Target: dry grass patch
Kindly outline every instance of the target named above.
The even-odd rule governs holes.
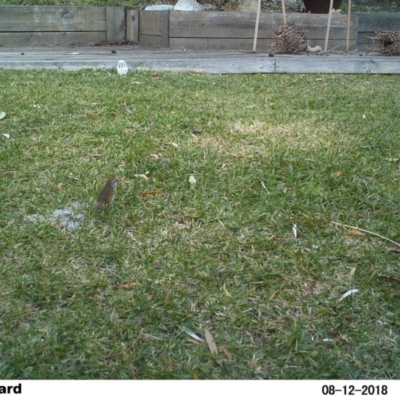
[[[312,150],[319,151],[329,151],[330,147],[334,152],[339,148],[345,148],[354,144],[358,139],[354,136],[345,135],[340,133],[335,122],[328,122],[325,124],[319,124],[306,121],[296,122],[285,124],[276,124],[257,120],[251,123],[247,123],[240,121],[235,121],[228,129],[217,136],[206,135],[194,135],[189,139],[188,146],[193,145],[212,149],[227,154],[232,154],[238,157],[243,157],[256,156],[262,154],[266,155],[271,155],[277,151],[308,151]]]

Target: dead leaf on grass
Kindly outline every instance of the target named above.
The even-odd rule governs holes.
[[[95,298],[99,301],[105,301],[106,299],[105,297],[97,294],[96,293]]]
[[[189,216],[186,216],[181,214],[177,214],[175,215],[171,215],[170,218],[175,220],[180,223],[189,223],[193,222],[193,218]]]
[[[152,153],[151,152],[150,157],[156,160],[157,160],[161,157],[160,156],[154,153]]]
[[[62,182],[56,185],[56,189],[59,191],[61,191],[63,186],[63,183]]]
[[[196,340],[188,338],[187,337],[187,342],[191,343],[192,344],[196,344],[196,345],[200,344],[200,342]]]
[[[125,215],[122,217],[126,224],[130,226],[133,225],[133,222],[129,219],[127,215]]]
[[[230,362],[231,360],[232,362],[233,357],[232,353],[228,350],[224,348],[222,348],[222,350]]]
[[[278,290],[274,292],[273,292],[271,296],[270,296],[268,300],[271,301],[273,300],[276,295],[279,291]]]
[[[226,288],[226,284],[224,282],[223,287],[223,291],[225,295],[225,296],[229,297],[233,297],[232,296]]]
[[[210,332],[206,329],[205,330],[205,336],[209,349],[212,354],[218,354],[218,351],[214,338]]]
[[[128,367],[129,371],[129,372],[131,379],[136,379],[137,377],[137,372],[134,367],[130,366]]]
[[[398,247],[387,247],[386,250],[387,252],[391,252],[400,253],[400,248]]]
[[[132,283],[133,282],[129,283],[123,284],[117,286],[117,288],[123,289],[127,289],[132,288],[136,286],[136,283]]]
[[[192,336],[190,337],[198,342],[202,342],[204,340],[202,339],[197,335],[193,332],[192,332],[189,330],[185,328],[184,327],[184,332],[190,336]]]
[[[366,235],[362,232],[358,230],[353,229],[351,230],[346,231],[346,235],[349,236],[353,236],[357,237],[364,236]]]
[[[91,157],[98,158],[96,157],[101,157],[104,155],[97,153],[89,153],[88,156]]]
[[[350,289],[352,290],[348,290],[347,292],[343,294],[339,300],[340,301],[344,300],[346,298],[351,295],[356,293],[360,291],[357,289]]]

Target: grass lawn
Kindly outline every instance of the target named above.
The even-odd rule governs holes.
[[[371,231],[400,242],[400,117],[400,77],[377,75],[216,75],[133,72],[124,77],[108,71],[61,72],[0,70],[0,110],[8,114],[0,122],[0,293],[0,376],[5,379],[37,378],[152,379],[321,379],[400,379],[400,254],[386,249],[396,245],[373,235],[332,224],[332,220]],[[48,215],[77,201],[84,216],[82,225],[76,230],[63,229]],[[115,202],[101,212],[94,210],[97,194],[109,176],[120,179]],[[219,354],[211,353],[206,341],[195,340],[188,331],[205,340],[205,329],[214,337]],[[357,294],[338,301],[349,289],[359,289]],[[293,224],[297,224],[297,238],[293,232]],[[192,174],[197,183],[188,183]]]

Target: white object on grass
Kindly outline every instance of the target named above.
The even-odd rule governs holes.
[[[118,63],[117,67],[117,71],[119,75],[123,75],[127,74],[128,70],[128,67],[125,61],[123,60],[119,60]]]
[[[294,223],[292,229],[294,237],[295,238],[297,238],[297,225],[295,224]]]
[[[200,342],[203,342],[203,339],[202,339],[194,333],[189,330],[186,328],[183,329],[186,334],[190,336],[194,339]]]
[[[82,202],[73,202],[69,204],[69,205],[62,209],[57,209],[47,216],[42,215],[38,214],[26,215],[25,219],[32,222],[42,222],[57,223],[60,227],[65,228],[69,231],[72,231],[78,228],[82,225],[84,218],[84,213],[81,211],[83,207],[84,203]]]
[[[343,294],[339,300],[340,301],[341,301],[347,297],[358,292],[360,290],[356,289],[352,289]]]
[[[194,176],[195,175],[190,175],[189,180],[190,185],[194,185],[193,186],[196,184],[196,180]]]

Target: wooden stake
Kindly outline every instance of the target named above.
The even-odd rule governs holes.
[[[261,9],[261,0],[258,0],[258,4],[257,11],[255,27],[255,31],[253,45],[253,52],[255,52],[256,51],[257,41],[258,36],[259,24]]]
[[[285,8],[285,4],[284,0],[281,0],[282,8],[283,20],[283,24],[286,24],[286,17]]]
[[[330,26],[332,13],[333,5],[333,0],[330,0],[330,4],[328,18],[327,28],[325,40],[324,47],[324,52],[328,52],[327,51],[329,36]]]
[[[349,50],[349,41],[350,35],[351,17],[351,0],[348,0],[348,9],[347,24],[346,41],[346,52],[350,51]]]

